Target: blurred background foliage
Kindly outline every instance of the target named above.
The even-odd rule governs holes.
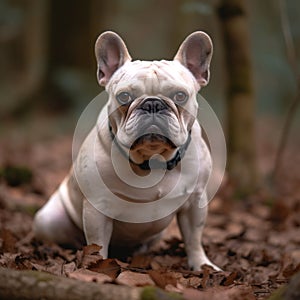
[[[95,78],[95,63],[93,47],[98,34],[105,30],[114,30],[124,38],[134,59],[172,59],[179,45],[186,35],[195,30],[203,30],[210,34],[214,43],[214,53],[211,82],[202,92],[220,115],[224,110],[224,84],[226,80],[226,70],[224,73],[224,59],[220,25],[216,11],[219,0],[150,0],[146,1],[132,0],[115,0],[111,1],[91,0],[84,1],[76,0],[53,1],[47,0],[0,0],[0,115],[14,114],[26,104],[26,109],[31,109],[29,104],[34,96],[36,101],[45,103],[47,109],[60,110],[67,108],[75,109],[79,111],[100,91]],[[257,112],[261,114],[275,114],[282,115],[296,88],[296,83],[287,60],[280,21],[278,0],[255,0],[246,2],[249,15],[249,26],[251,34],[252,55],[256,96]],[[300,52],[300,5],[297,1],[287,0],[289,19],[297,51]]]
[[[113,30],[120,34],[127,44],[133,59],[172,59],[183,39],[190,33],[196,30],[204,30],[212,37],[214,45],[214,54],[211,70],[211,82],[201,92],[219,116],[224,125],[226,120],[226,90],[227,74],[221,24],[217,11],[221,0],[150,0],[146,1],[134,0],[113,0],[109,1],[95,0],[51,0],[0,0],[0,134],[9,137],[22,135],[29,139],[44,138],[55,135],[72,133],[78,117],[84,108],[101,90],[96,81],[96,62],[94,56],[94,44],[98,35],[105,30]],[[280,8],[278,0],[244,0],[248,15],[255,96],[255,119],[259,125],[260,120],[278,120],[268,139],[277,140],[288,105],[296,93],[297,81],[288,62],[280,18]],[[286,0],[287,10],[296,51],[300,56],[300,2],[293,0]],[[299,120],[299,112],[292,128],[295,133]]]

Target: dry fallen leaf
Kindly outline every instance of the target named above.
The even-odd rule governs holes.
[[[189,287],[187,288],[193,287],[191,288],[196,288],[200,287],[202,279],[198,276],[191,276],[193,277],[186,278],[182,277],[184,278],[179,279],[179,282],[185,287]]]
[[[160,288],[165,288],[165,286],[169,284],[175,286],[176,286],[177,280],[175,276],[175,273],[171,271],[163,271],[153,270],[149,270],[148,273],[157,286],[162,287]]]
[[[64,249],[56,245],[35,240],[31,234],[32,216],[24,212],[25,207],[40,207],[54,190],[67,173],[70,163],[72,137],[64,137],[55,141],[27,144],[25,148],[10,143],[8,154],[13,165],[26,161],[30,162],[30,166],[35,178],[41,178],[40,183],[34,182],[25,186],[15,188],[7,186],[5,182],[0,181],[0,255],[0,266],[7,268],[47,271],[61,276],[68,276],[86,281],[109,282],[131,286],[137,286],[147,284],[155,284],[162,287],[166,290],[180,292],[192,286],[188,299],[220,299],[225,300],[264,299],[272,292],[286,282],[300,267],[299,245],[300,241],[300,225],[299,178],[294,180],[288,171],[289,180],[283,180],[282,184],[289,185],[292,179],[296,188],[287,187],[293,196],[282,196],[277,203],[270,203],[267,195],[253,195],[249,198],[236,202],[230,200],[234,186],[229,183],[224,184],[225,192],[221,192],[211,203],[203,238],[204,247],[210,260],[226,272],[215,272],[211,270],[193,271],[187,270],[187,258],[176,221],[171,223],[160,243],[148,253],[132,257],[128,255],[123,257],[124,262],[112,259],[104,261],[99,254],[100,246],[90,245],[78,251]],[[0,145],[0,162],[5,163],[4,148]],[[300,165],[293,162],[295,170]],[[298,149],[295,154],[300,158]],[[7,145],[9,140],[1,143]]]
[[[71,263],[64,264],[63,267],[63,273],[67,275],[75,271],[76,269],[76,263],[74,262],[69,262]]]
[[[237,223],[229,223],[226,228],[226,236],[228,239],[237,238],[243,235],[245,231],[245,226],[243,224]]]
[[[285,267],[282,272],[283,276],[287,278],[289,278],[295,274],[299,271],[300,271],[300,264],[296,265],[295,265],[292,263],[291,263]]]
[[[234,286],[232,287],[215,287],[207,289],[208,290],[201,291],[193,289],[185,289],[183,292],[184,299],[189,300],[200,300],[198,299],[205,300],[255,300],[255,297],[252,288],[248,286]]]
[[[151,256],[141,255],[135,255],[137,256],[133,256],[131,263],[129,265],[130,268],[135,268],[148,269],[150,266],[151,260],[152,262],[152,258]]]
[[[96,264],[100,261],[102,260],[102,256],[99,254],[99,250],[102,248],[100,246],[94,244],[86,246],[83,248],[81,260],[79,264],[80,267],[87,268],[94,264]]]
[[[235,279],[236,279],[238,275],[237,272],[232,272],[226,277],[225,278],[224,282],[222,282],[222,285],[227,286],[231,285],[233,284]]]
[[[16,245],[17,239],[11,231],[5,228],[3,228],[0,233],[0,238],[2,241],[2,245],[0,249],[2,252],[6,252],[15,253],[16,249]]]
[[[163,267],[171,268],[174,266],[180,265],[181,262],[182,264],[182,257],[177,256],[165,255],[163,256],[157,256],[153,257],[151,262],[151,266],[155,268],[156,266],[156,265],[161,267],[159,268],[165,268]]]
[[[105,260],[101,260],[96,263],[91,265],[89,268],[89,270],[96,272],[105,274],[109,276],[111,278],[115,280],[121,271],[121,267],[120,266],[115,259],[103,259]]]
[[[85,269],[80,268],[82,269],[77,269],[77,270],[68,274],[68,277],[88,282],[107,283],[112,282],[112,281],[111,277],[105,274],[95,272]]]
[[[102,248],[103,247],[96,244],[89,244],[91,245],[84,246],[83,249],[83,253],[84,257],[86,255],[99,255],[99,252]]]
[[[149,274],[140,273],[129,271],[124,271],[116,278],[116,282],[119,284],[130,286],[138,286],[155,285],[154,281],[151,278]]]
[[[205,289],[207,287],[209,278],[210,276],[211,270],[208,268],[204,268],[203,271],[203,276],[201,282],[201,287]]]

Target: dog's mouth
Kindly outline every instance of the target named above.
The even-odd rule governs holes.
[[[174,149],[178,147],[168,138],[163,135],[155,133],[149,133],[144,135],[143,135],[136,139],[130,148],[130,150],[137,150],[135,149],[143,145],[143,147],[148,147],[152,150],[155,150],[156,146],[157,148],[161,147],[162,144],[167,145],[172,149]]]

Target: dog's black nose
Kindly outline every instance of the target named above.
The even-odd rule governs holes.
[[[167,109],[167,105],[160,99],[158,98],[146,98],[144,102],[142,103],[140,108],[145,111],[149,113],[157,113],[163,110]]]

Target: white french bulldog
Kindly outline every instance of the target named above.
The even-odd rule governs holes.
[[[124,42],[116,33],[107,31],[100,35],[96,42],[95,49],[98,66],[97,75],[99,84],[104,86],[109,96],[108,102],[101,112],[101,120],[107,118],[107,123],[99,120],[82,146],[77,158],[79,167],[74,166],[66,178],[44,207],[36,214],[33,227],[36,237],[75,247],[94,243],[102,246],[100,253],[103,258],[107,258],[109,245],[146,245],[156,240],[171,221],[175,214],[182,234],[188,259],[188,264],[191,269],[198,270],[205,264],[219,270],[207,257],[201,243],[203,229],[207,213],[207,205],[199,206],[199,201],[206,201],[206,186],[211,170],[211,156],[201,135],[201,127],[196,119],[198,107],[196,99],[197,92],[209,82],[209,68],[212,55],[212,42],[208,35],[200,31],[190,34],[181,45],[173,61],[132,61]],[[128,184],[133,177],[146,178],[150,175],[163,174],[160,180],[152,185],[140,187]],[[91,201],[85,192],[84,184],[78,182],[78,176],[83,177],[87,185],[101,187],[105,185],[111,193],[104,188]],[[122,200],[118,203],[125,203],[117,214],[104,212],[112,208],[118,209],[114,197]],[[101,178],[98,182],[87,162],[93,160]],[[116,153],[118,169],[125,174],[125,181],[118,176],[111,153]],[[157,205],[162,197],[165,201],[161,208]],[[148,205],[155,204],[155,208],[147,210]],[[130,208],[137,205],[137,210]]]

